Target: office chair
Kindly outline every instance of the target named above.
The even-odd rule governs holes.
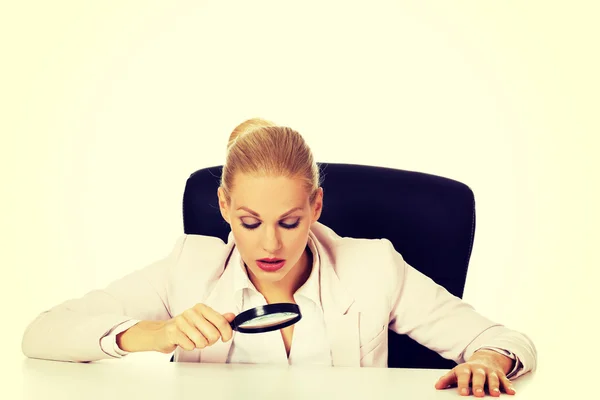
[[[373,239],[387,238],[408,263],[444,287],[455,296],[462,298],[475,233],[475,204],[473,192],[464,184],[447,178],[423,173],[380,167],[350,164],[318,163],[321,173],[324,192],[324,207],[319,221],[342,236]],[[185,233],[219,237],[226,242],[230,229],[220,214],[217,193],[222,170],[222,165],[197,170],[187,179],[183,199],[183,220]],[[420,368],[449,369],[455,367],[456,363],[443,357],[406,336],[389,331],[388,368]]]

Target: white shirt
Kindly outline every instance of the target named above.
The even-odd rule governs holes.
[[[235,332],[229,355],[227,359],[228,363],[256,363],[303,365],[326,365],[331,366],[332,362],[329,343],[327,337],[320,298],[320,287],[319,283],[320,263],[319,257],[313,242],[309,236],[308,246],[313,255],[313,261],[312,270],[309,277],[302,287],[294,295],[294,300],[301,310],[302,318],[294,326],[289,358],[286,352],[282,336],[280,330],[255,334],[248,334]],[[244,264],[236,248],[230,259],[229,268],[234,268],[233,290],[239,309],[243,311],[259,306],[267,305],[266,299],[259,293],[248,277]]]

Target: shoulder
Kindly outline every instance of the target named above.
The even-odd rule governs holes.
[[[374,239],[347,237],[341,236],[325,225],[318,223],[311,229],[317,240],[333,260],[336,267],[342,264],[355,264],[358,262],[366,262],[378,266],[375,268],[384,268],[389,267],[390,263],[404,263],[402,255],[396,251],[393,245],[389,240],[384,238]]]
[[[227,251],[231,249],[233,244],[231,242],[225,243],[218,237],[190,234],[185,234],[180,237],[177,242],[175,251],[180,253],[176,255],[178,263],[185,263],[191,260],[195,261],[202,260],[206,261],[210,260],[219,261]]]
[[[346,237],[341,236],[325,225],[319,224],[313,231],[320,242],[336,274],[342,282],[350,286],[363,287],[368,286],[386,288],[393,291],[397,288],[397,284],[402,280],[405,269],[405,263],[402,256],[387,238],[373,239]]]
[[[219,238],[210,236],[185,234],[178,238],[170,256],[171,261],[170,266],[169,277],[172,285],[179,287],[193,283],[196,287],[208,285],[220,277],[223,272],[225,265],[233,246],[233,242],[230,240],[226,243]]]
[[[341,280],[350,283],[355,287],[385,290],[387,292],[394,292],[403,277],[405,264],[402,255],[395,250],[391,242],[385,239],[342,238],[337,245],[335,268],[337,274]]]

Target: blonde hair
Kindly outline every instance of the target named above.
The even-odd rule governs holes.
[[[229,202],[235,176],[241,173],[253,176],[284,176],[290,178],[298,178],[304,181],[309,197],[310,204],[313,205],[320,185],[320,172],[309,147],[299,133],[289,127],[279,126],[272,122],[258,118],[253,118],[245,121],[236,127],[230,135],[227,147],[227,154],[222,173],[221,183],[227,203]]]

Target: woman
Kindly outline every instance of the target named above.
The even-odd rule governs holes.
[[[524,335],[484,318],[469,306],[406,263],[388,240],[371,240],[340,237],[318,221],[323,205],[323,191],[319,184],[319,171],[309,148],[299,133],[260,119],[251,119],[238,126],[231,134],[218,197],[222,216],[232,229],[226,244],[216,238],[197,235],[182,235],[168,257],[111,283],[107,288],[90,292],[81,298],[67,301],[38,316],[25,330],[22,350],[27,357],[79,362],[92,361],[142,351],[174,352],[174,361],[233,363],[260,363],[309,364],[383,367],[387,366],[387,329],[410,335],[413,339],[459,364],[435,383],[436,389],[444,389],[456,384],[461,394],[480,396],[484,396],[486,385],[490,395],[515,394],[509,378],[517,378],[535,368],[537,355],[533,343]],[[234,334],[230,324],[236,314],[256,306],[281,302],[297,303],[304,317],[297,324],[275,331],[256,335]]]

